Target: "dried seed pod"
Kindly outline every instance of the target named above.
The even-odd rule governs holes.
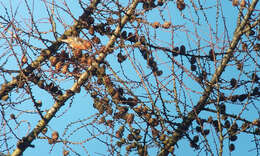
[[[223,114],[221,116],[221,120],[227,120],[227,115]]]
[[[96,25],[96,27],[95,27],[97,32],[99,32],[102,36],[104,34],[105,30],[105,24],[103,23],[99,23],[101,24]]]
[[[145,36],[141,36],[140,39],[141,44],[146,45],[144,44],[148,44],[147,43]]]
[[[231,133],[236,133],[238,131],[238,127],[237,123],[235,123],[231,125]]]
[[[190,147],[194,148],[195,149],[199,149],[199,147],[195,142],[191,141],[190,143]]]
[[[22,66],[28,62],[28,60],[26,56],[27,55],[23,55],[21,61],[21,66]]]
[[[237,84],[237,80],[233,78],[230,80],[230,84],[233,89]]]
[[[143,6],[142,6],[144,10],[148,10],[149,8],[149,4],[147,2],[143,2]]]
[[[162,26],[162,28],[167,29],[169,29],[171,25],[171,22],[165,22]]]
[[[135,138],[136,141],[140,141],[142,138],[142,136],[141,135],[137,135]]]
[[[158,0],[157,4],[159,5],[157,6],[162,6],[163,4],[163,0]]]
[[[113,121],[111,120],[107,120],[106,123],[111,129],[113,126]]]
[[[110,26],[107,26],[105,29],[105,33],[111,35],[112,34],[112,30]]]
[[[133,132],[134,134],[139,135],[141,131],[140,129],[134,129]]]
[[[55,130],[52,134],[52,138],[54,142],[58,140],[59,136],[59,133],[56,131]]]
[[[19,80],[18,82],[17,80],[17,84],[18,88],[23,88],[25,83],[23,80]]]
[[[147,113],[149,109],[147,106],[144,106],[143,109],[143,113]]]
[[[73,49],[73,54],[76,59],[77,57],[77,59],[82,57],[82,50],[78,49]]]
[[[181,45],[180,48],[180,52],[181,54],[185,54],[186,53],[186,49],[184,45]]]
[[[164,141],[166,137],[166,136],[167,135],[164,134],[160,135],[159,139],[160,141]]]
[[[157,70],[156,73],[157,76],[161,76],[163,73],[163,71],[161,70]]]
[[[196,129],[197,132],[201,132],[202,130],[200,126],[197,126]]]
[[[238,95],[234,95],[230,97],[232,98],[230,99],[232,102],[236,102],[238,98]]]
[[[206,135],[208,135],[210,131],[209,129],[205,129],[204,131],[203,129],[203,133]]]
[[[38,84],[37,85],[41,88],[43,89],[45,87],[44,82],[44,80],[39,80]]]
[[[89,16],[87,20],[87,23],[90,25],[94,23],[94,18]]]
[[[62,73],[65,74],[68,72],[69,64],[67,63],[64,65],[63,66],[61,70]]]
[[[250,28],[246,33],[247,36],[250,37],[248,36],[253,36],[255,33],[255,31]]]
[[[228,129],[229,127],[230,129],[230,125],[231,125],[229,121],[227,119],[224,124],[224,127]]]
[[[98,123],[101,124],[106,122],[105,117],[103,116],[99,119]]]
[[[127,37],[127,33],[128,32],[124,31],[121,33],[121,37],[124,39],[128,38]]]
[[[108,92],[110,95],[114,95],[116,93],[116,89],[113,88],[113,86],[109,86],[113,83],[110,83],[108,87]]]
[[[217,108],[218,110],[221,114],[225,114],[226,112],[226,107],[224,103],[220,104]]]
[[[134,35],[134,34],[130,32],[128,35],[127,39],[131,42],[136,42],[137,40],[136,39],[136,35]]]
[[[140,105],[135,108],[134,109],[135,112],[139,114],[141,114],[142,110],[142,106]]]
[[[112,115],[113,111],[111,107],[112,106],[107,106],[106,109],[107,114]]]
[[[54,142],[54,140],[50,138],[48,138],[48,142],[49,144],[53,144]]]
[[[2,96],[1,100],[6,101],[7,101],[7,100],[9,97],[8,93],[7,95]]]
[[[174,146],[170,146],[170,148],[168,150],[171,154],[174,150]]]
[[[196,71],[197,66],[193,64],[191,66],[191,71]]]
[[[211,116],[209,116],[207,121],[208,123],[212,123],[213,119],[213,117]]]
[[[253,50],[256,51],[260,51],[260,44],[258,43],[254,45]]]
[[[115,24],[115,20],[111,17],[108,17],[106,20],[108,25],[110,25]]]
[[[260,121],[258,119],[254,119],[256,120],[252,121],[252,125],[260,126]]]
[[[14,120],[15,119],[16,119],[15,115],[14,114],[10,114],[10,118]]]
[[[124,126],[120,126],[118,130],[121,134],[122,133],[124,132]]]
[[[238,70],[242,70],[243,68],[243,64],[241,63],[237,63],[237,68]]]
[[[130,126],[133,122],[134,118],[134,114],[126,114],[126,121]]]
[[[232,5],[234,6],[238,6],[239,0],[232,0]]]
[[[94,26],[90,25],[92,26],[90,26],[88,31],[90,35],[94,35],[95,31]]]
[[[123,53],[118,53],[117,58],[119,63],[121,63],[126,60],[127,56],[123,55],[121,54]]]
[[[177,0],[177,7],[180,11],[184,10],[186,6],[183,0]]]
[[[241,127],[241,131],[245,131],[246,130],[250,127],[249,123],[245,123],[247,122],[243,123]]]
[[[247,51],[248,47],[248,46],[244,41],[242,44],[242,49],[243,51]]]
[[[67,38],[67,39],[60,40],[62,41],[68,44],[69,44],[70,47],[74,49],[85,50],[90,50],[92,49],[92,45],[91,42],[78,37],[70,36],[68,37]]]
[[[131,107],[133,107],[137,105],[138,101],[138,99],[129,97],[127,100],[127,104]]]
[[[121,95],[120,94],[118,91],[118,90],[114,93],[116,94],[113,94],[112,98],[116,100],[120,100]]]
[[[63,49],[59,55],[60,57],[63,61],[69,58],[69,57],[68,53],[64,50]]]
[[[123,143],[119,141],[117,141],[116,144],[118,147],[121,147]]]
[[[259,135],[260,135],[260,129],[259,128],[255,128],[254,133],[254,134]]]
[[[191,65],[192,64],[195,64],[196,62],[196,57],[194,56],[192,56],[190,60]]]
[[[61,68],[63,63],[60,61],[55,65],[55,68],[58,72]]]
[[[259,88],[257,87],[256,86],[253,90],[252,95],[254,96],[259,94],[260,92],[259,93]]]
[[[52,66],[55,66],[57,64],[58,60],[59,59],[55,56],[51,56],[49,59],[50,62]]]
[[[48,130],[46,127],[41,131],[42,134],[46,134]]]
[[[87,60],[87,65],[90,66],[92,65],[93,59],[92,57],[88,57]]]
[[[37,108],[38,107],[41,107],[42,105],[42,101],[40,100],[39,99],[36,103]]]
[[[215,53],[213,49],[210,49],[209,53],[209,57],[211,61],[215,61],[214,60]]]
[[[148,119],[148,123],[151,118],[152,121],[151,116],[151,114],[144,112],[143,111],[144,117],[147,121]]]
[[[84,55],[80,58],[80,62],[83,64],[87,64],[88,56],[85,55],[87,54],[82,54]]]
[[[122,134],[123,135],[121,132],[117,131],[116,134],[117,139],[118,138],[122,138]]]
[[[118,107],[118,109],[120,113],[121,114],[125,114],[128,110],[128,108],[124,106],[123,107],[119,106],[121,107]]]
[[[241,8],[244,8],[246,5],[246,1],[245,0],[241,0],[240,5]]]
[[[128,134],[127,138],[128,138],[129,141],[133,141],[134,137],[133,134]]]
[[[260,79],[256,73],[253,73],[251,77],[252,77],[252,81],[255,82],[259,81]]]
[[[230,141],[236,141],[237,140],[237,136],[236,135],[232,135],[229,137]]]
[[[196,144],[199,140],[199,136],[197,135],[193,137],[193,140]]]
[[[96,36],[95,35],[92,39],[92,40],[95,44],[99,44],[101,42],[99,38]]]
[[[156,23],[155,21],[152,25],[152,27],[156,29],[159,28],[160,24],[160,23],[156,21]]]
[[[245,100],[248,96],[247,94],[242,94],[238,96],[239,101],[241,102]]]
[[[63,156],[68,156],[69,152],[68,150],[63,150]]]
[[[126,147],[126,151],[130,151],[132,147],[131,145],[127,145]]]
[[[159,131],[157,129],[153,128],[151,129],[153,138],[157,138],[159,135]]]
[[[155,118],[152,124],[154,127],[155,125],[155,127],[159,125],[159,122],[157,118]]]
[[[229,145],[229,149],[231,152],[235,150],[235,145],[233,143]]]
[[[154,119],[153,118],[149,118],[148,122],[151,126],[154,121]]]

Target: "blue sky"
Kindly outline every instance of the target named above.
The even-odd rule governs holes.
[[[223,40],[226,40],[224,31],[222,25],[222,19],[221,15],[216,25],[216,11],[212,5],[212,1],[206,1],[202,4],[210,8],[204,11],[207,15],[208,24],[203,18],[198,19],[196,14],[190,10],[191,6],[185,9],[182,15],[171,2],[164,9],[163,13],[166,21],[170,21],[174,25],[185,25],[185,27],[181,27],[181,31],[171,34],[170,30],[158,30],[155,34],[158,40],[154,41],[160,45],[167,46],[172,44],[171,39],[174,36],[174,46],[178,46],[182,44],[186,45],[187,49],[189,50],[196,46],[197,42],[196,34],[192,33],[196,29],[201,37],[201,43],[205,44],[209,41],[216,42],[221,46]],[[97,111],[93,109],[93,101],[83,88],[81,93],[72,98],[72,102],[70,105],[71,99],[67,101],[65,106],[57,113],[57,118],[54,118],[49,124],[47,136],[50,136],[52,131],[58,131],[63,138],[65,139],[72,132],[73,135],[69,138],[73,141],[82,141],[87,138],[88,134],[85,128],[77,129],[84,124],[91,124],[87,118],[95,114]],[[43,155],[48,155],[52,156],[61,155],[64,146],[61,144],[49,145],[46,140],[37,139],[33,143],[37,148],[28,148],[23,154],[27,156],[32,156],[36,154]],[[20,21],[21,27],[30,27],[31,23],[25,3],[21,0],[16,3],[13,1],[3,1],[0,11],[0,15],[6,15],[3,6],[7,7],[10,13],[10,5],[13,12],[17,11],[15,19]],[[28,0],[29,6],[33,6],[33,12],[35,20],[39,25],[39,30],[45,32],[49,32],[51,29],[47,16],[48,17],[43,1]],[[6,113],[13,113],[17,115],[21,114],[19,120],[24,120],[21,127],[14,131],[21,137],[27,133],[28,128],[34,128],[39,119],[39,115],[16,111],[12,108],[8,108]],[[236,26],[236,17],[238,9],[232,6],[231,2],[225,0],[222,5],[229,37],[231,37]],[[248,154],[248,150],[255,148],[253,144],[247,145],[252,141],[252,137],[249,138],[245,135],[239,135],[239,142],[235,142],[236,150],[231,155],[244,155]],[[90,155],[99,155],[98,152],[106,155],[107,151],[101,143],[96,140],[88,142],[84,144]],[[54,101],[49,97],[48,93],[42,91],[36,87],[32,87],[36,99],[42,100],[44,109],[50,108]],[[181,140],[178,144],[178,148],[176,148],[176,155],[183,155],[184,150],[187,155],[192,155],[197,154],[204,155],[204,151],[203,153],[194,152],[190,149],[189,144],[186,140]],[[60,16],[61,19],[65,21],[68,27],[63,28],[65,25],[57,24],[58,33],[62,34],[73,22],[72,18],[59,8],[55,13]],[[67,1],[68,6],[73,14],[76,18],[82,14],[82,10],[76,1]],[[159,10],[155,9],[147,14],[147,20],[152,23],[156,21],[162,22]],[[155,51],[155,55],[161,63],[159,67],[166,73],[169,68],[168,64],[164,62],[162,53]],[[32,102],[28,100],[15,107],[20,110],[27,111],[33,109]],[[238,77],[233,68],[228,69],[221,77],[228,80],[232,77]],[[113,54],[107,58],[116,71],[120,71],[117,61],[114,59],[117,54]],[[61,77],[57,77],[57,81],[66,89],[70,88],[74,82],[67,80],[63,81]],[[12,56],[5,66],[7,68],[17,69],[16,59]],[[136,76],[135,71],[127,68],[130,62],[126,62],[123,66],[127,74],[131,75],[134,80]],[[187,86],[194,86],[194,90],[201,91],[201,89],[197,86],[188,78],[184,81]],[[64,137],[62,135],[68,125],[72,122],[86,119],[86,121],[79,122],[72,124],[71,129]],[[85,155],[84,149],[79,146],[81,145],[70,146],[80,154]],[[230,106],[227,111],[230,112],[240,112],[239,108]],[[44,48],[41,42],[35,41],[32,39],[31,43],[38,47]],[[200,25],[188,23],[183,18],[189,19],[193,17],[195,23],[199,22]],[[44,37],[54,41],[53,33],[48,33]],[[21,49],[14,47],[18,57],[22,57]],[[250,120],[257,118],[254,114],[245,113]],[[136,54],[138,63],[144,63],[140,55]],[[209,35],[212,34],[211,27],[220,39]],[[32,60],[39,55],[35,55],[28,49]],[[191,94],[192,100],[197,102],[198,96]],[[226,146],[224,150],[224,155],[229,155],[228,147]],[[21,96],[28,97],[25,95],[17,94],[12,96],[17,98]],[[145,30],[151,33],[154,33],[153,29],[149,28]],[[209,49],[203,50],[201,54],[206,53]],[[105,45],[107,37],[101,42]],[[184,64],[188,64],[188,60],[184,59]],[[143,90],[138,90],[137,94],[142,93]],[[149,72],[149,68],[145,68],[145,72]],[[1,45],[5,40],[0,40]],[[198,12],[200,17],[204,16]],[[103,138],[109,141],[110,138]],[[9,122],[14,124],[14,120]],[[218,29],[215,28],[218,23]],[[11,76],[6,79],[10,80]],[[0,83],[4,83],[1,79]],[[61,3],[59,0],[57,3]],[[188,65],[184,67],[190,67]],[[28,121],[30,124],[28,127]],[[253,150],[252,154],[255,154]]]

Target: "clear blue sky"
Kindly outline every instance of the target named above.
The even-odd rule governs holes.
[[[85,119],[97,112],[92,105],[93,104],[92,100],[86,92],[82,88],[82,93],[76,95],[73,99],[72,106],[69,99],[66,104],[57,114],[58,118],[54,118],[49,124],[49,131],[46,135],[51,136],[51,130],[57,131],[62,135],[67,125],[71,122]],[[62,144],[57,144],[53,147],[45,140],[36,139],[33,143],[36,147],[34,148],[28,148],[24,153],[25,156],[44,155],[56,156],[61,155],[63,146]],[[194,16],[195,22],[201,22],[201,27],[198,28],[200,34],[204,33],[205,34],[201,40],[210,40],[215,43],[216,38],[209,39],[210,30],[209,27],[215,29],[216,23],[216,9],[211,9],[205,10],[208,16],[209,25],[205,23],[203,18],[197,19],[195,14],[190,12],[190,8],[186,8],[183,12],[186,17]],[[2,8],[5,6],[10,10],[10,2],[14,13],[17,8],[17,14],[14,18],[20,21],[21,26],[25,27],[25,23],[29,27],[31,23],[24,1],[19,1],[14,3],[14,1],[2,1],[2,5],[0,7],[0,15],[4,16],[6,11]],[[29,0],[29,5],[34,7],[33,11],[34,13],[35,22],[41,23],[39,25],[40,31],[44,31],[48,32],[51,29],[47,19],[48,15],[42,1],[37,1]],[[236,17],[238,10],[232,6],[231,1],[222,2],[223,10],[225,16],[227,28],[228,28],[230,37],[232,37],[233,32],[236,25]],[[188,38],[185,32],[194,31],[194,25],[187,24],[182,33],[177,33],[174,37],[175,45],[185,44],[188,50],[194,47],[195,45],[193,41],[194,37]],[[179,25],[186,24],[179,12],[174,5],[168,5],[163,13],[167,19],[165,21],[171,21],[173,25]],[[252,140],[244,135],[239,135],[239,141],[235,143],[237,149],[231,155],[247,155],[250,148],[254,148],[253,143],[249,145]],[[30,122],[30,129],[34,128],[40,116],[35,115],[30,115],[23,113],[19,119],[25,120],[20,128],[15,131],[21,137],[27,133],[28,126],[26,122]],[[106,150],[102,144],[96,140],[85,144],[90,155],[98,155],[97,152],[106,155]],[[36,98],[42,100],[44,105],[43,108],[48,108],[53,104],[53,100],[50,99],[48,94],[36,88],[33,88],[34,94],[37,93]],[[183,155],[183,151],[187,155],[194,155],[187,142],[182,140],[178,144],[178,148],[176,148],[176,155]],[[68,1],[68,6],[73,14],[77,18],[82,14],[82,10],[76,1]],[[157,34],[164,43],[162,44],[170,44],[171,35],[166,31],[161,31]],[[83,128],[71,138],[74,141],[83,140],[87,138],[87,134]],[[147,19],[151,23],[160,19],[158,10],[148,13]],[[67,22],[68,26],[74,23],[68,14],[65,14],[63,11],[59,10],[59,14],[63,20]],[[29,100],[16,108],[23,110],[32,110],[32,102]],[[5,67],[10,67],[13,69],[17,69],[17,64],[13,57],[12,57]],[[79,145],[75,146],[72,146],[74,150],[85,156],[85,153]],[[72,86],[72,81],[61,81],[62,85],[67,89]],[[221,37],[223,34],[222,20],[219,18],[219,26],[218,33]],[[231,70],[228,74],[224,74],[223,77],[229,79],[237,74]],[[85,121],[77,123],[69,128],[76,130],[81,124],[88,123]],[[108,57],[108,59],[112,65],[117,66],[118,64],[115,60],[109,59],[113,57]],[[63,33],[64,31],[62,26],[58,24],[57,29],[59,33]],[[37,47],[43,47],[39,41],[33,41]],[[22,56],[20,48],[15,48],[18,56]],[[258,117],[250,114],[247,114],[249,119],[254,119]],[[206,1],[203,5],[208,6],[212,6],[211,2]],[[43,36],[48,37],[50,40],[54,40],[52,34]],[[11,113],[17,114],[20,111],[13,111],[13,109],[9,109]],[[228,156],[228,147],[226,147],[224,153]],[[187,85],[191,86],[194,84],[187,80]],[[29,55],[34,59],[36,57],[31,54]],[[227,111],[241,111],[232,109]],[[101,41],[105,44],[106,39]],[[167,71],[167,67],[165,67],[164,71]],[[1,79],[0,81],[1,85],[3,82]],[[0,40],[1,44],[4,40]],[[157,56],[161,56],[159,52]],[[61,114],[65,112],[65,116]],[[63,137],[65,140],[67,135]],[[253,156],[256,153],[252,152]],[[68,134],[72,132],[71,129]],[[151,33],[155,33],[152,30]],[[131,70],[127,72],[131,73]],[[109,142],[109,138],[106,138]],[[200,13],[200,16],[203,17]]]

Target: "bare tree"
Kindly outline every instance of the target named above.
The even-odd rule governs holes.
[[[240,137],[245,135],[248,139],[248,147],[244,147],[255,155],[259,155],[259,137],[260,133],[259,106],[260,27],[259,5],[257,0],[207,1],[195,0],[143,0],[121,1],[111,0],[101,1],[97,0],[59,1],[36,1],[24,0],[14,5],[13,1],[1,2],[1,13],[0,20],[1,34],[0,45],[1,49],[0,58],[1,87],[0,91],[1,105],[0,151],[5,155],[22,155],[24,151],[33,148],[40,148],[42,144],[48,142],[51,146],[48,150],[52,153],[55,146],[62,145],[63,155],[87,155],[100,154],[99,151],[88,149],[87,144],[98,143],[104,151],[103,155],[127,155],[131,154],[146,155],[175,155],[180,146],[187,144],[191,147],[186,151],[194,151],[198,155],[223,155],[232,154]],[[66,128],[56,130],[54,125],[63,117],[68,117],[66,123],[58,123]],[[82,103],[92,109],[85,113]],[[76,113],[70,114],[76,108]]]

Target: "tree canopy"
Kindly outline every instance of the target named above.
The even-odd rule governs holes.
[[[1,108],[0,149],[1,154],[16,156],[31,151],[47,152],[44,154],[60,155],[152,155],[177,155],[184,152],[199,155],[238,155],[234,152],[250,151],[252,155],[259,155],[260,120],[259,115],[260,80],[259,76],[260,56],[260,21],[258,0],[207,1],[203,0],[133,0],[129,1],[111,0],[102,1],[98,0],[59,1],[45,0],[40,1],[26,0],[15,3],[11,1],[1,2],[0,27],[1,36],[0,41],[0,104]]]

